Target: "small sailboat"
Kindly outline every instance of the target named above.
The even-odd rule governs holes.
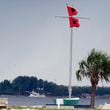
[[[46,97],[45,94],[40,94],[40,93],[33,90],[32,93],[31,91],[29,97],[33,97],[44,98]]]
[[[46,96],[44,92],[44,81],[43,83],[43,87],[41,87],[43,88],[39,87],[39,81],[38,83],[38,87],[35,92],[35,90],[33,90],[31,91],[29,97],[34,97],[41,98],[45,98]]]

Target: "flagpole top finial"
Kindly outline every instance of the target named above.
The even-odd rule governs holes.
[[[68,3],[66,3],[66,6],[68,6]]]

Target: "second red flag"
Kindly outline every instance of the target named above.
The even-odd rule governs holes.
[[[77,18],[71,17],[69,19],[70,28],[75,27],[79,28],[78,27],[80,26],[79,21]]]

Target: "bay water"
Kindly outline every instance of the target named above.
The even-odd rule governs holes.
[[[48,104],[53,104],[53,100],[57,97],[52,97],[38,98],[34,97],[22,96],[6,95],[1,95],[0,98],[8,98],[8,105],[11,106],[39,106],[40,104],[40,106]],[[96,99],[96,106],[99,106],[101,104],[102,105],[106,103],[109,103],[110,105],[110,98],[106,99],[105,98],[103,99]],[[86,105],[90,103],[90,99],[89,98],[87,99],[85,98],[81,98],[79,104],[86,104]]]

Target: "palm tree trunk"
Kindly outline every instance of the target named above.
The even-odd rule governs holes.
[[[92,108],[94,108],[95,104],[96,91],[96,85],[92,85],[92,89],[91,98],[91,102],[90,103]]]

